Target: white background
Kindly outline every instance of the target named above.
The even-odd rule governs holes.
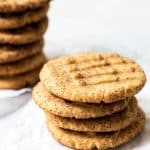
[[[50,22],[48,31],[46,35],[46,42],[45,53],[51,58],[61,55],[86,51],[99,51],[118,52],[134,59],[143,67],[146,73],[148,80],[147,84],[143,90],[137,95],[140,104],[145,111],[147,116],[146,129],[140,137],[125,146],[121,147],[121,149],[132,150],[150,150],[150,94],[149,96],[150,87],[149,83],[150,77],[150,4],[150,0],[53,0],[49,14]],[[62,150],[67,149],[55,142],[46,129],[44,116],[41,110],[30,100],[25,106],[8,116],[0,119],[0,150],[34,150],[32,149],[41,150]]]

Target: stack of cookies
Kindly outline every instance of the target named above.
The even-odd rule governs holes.
[[[43,36],[47,28],[48,24],[47,13],[49,5],[49,0],[0,0],[0,89],[16,89],[35,84],[38,80],[38,75],[40,70],[42,66],[46,61],[46,57],[44,55],[42,51],[44,43]]]
[[[83,149],[88,150],[97,149],[107,149],[116,147],[129,141],[139,134],[145,126],[145,115],[141,108],[140,108],[134,95],[140,91],[146,82],[146,78],[143,69],[133,61],[125,57],[115,54],[86,53],[87,54],[82,54],[62,57],[52,60],[45,64],[40,74],[40,81],[34,89],[33,92],[33,97],[37,105],[42,108],[45,112],[47,120],[47,125],[49,130],[55,138],[58,141],[62,144],[75,149]]]

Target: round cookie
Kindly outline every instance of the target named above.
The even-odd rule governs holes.
[[[125,128],[131,124],[136,120],[137,116],[137,109],[138,111],[137,101],[135,100],[131,100],[128,107],[124,110],[122,112],[116,113],[112,115],[105,117],[96,118],[92,119],[81,119],[67,118],[54,115],[52,113],[46,112],[47,120],[52,122],[55,126],[62,128],[76,131],[93,132],[108,132],[117,131]]]
[[[143,69],[137,64],[133,61],[117,54],[111,54],[89,53],[74,55],[70,56],[66,56],[51,60],[46,64],[44,66],[40,74],[40,78],[43,83],[46,87],[48,89],[53,93],[58,96],[71,101],[81,102],[96,103],[101,103],[99,102],[111,103],[122,99],[126,99],[127,97],[131,97],[137,93],[144,85],[146,81],[146,78]]]
[[[55,126],[50,122],[47,123],[48,128],[57,141],[64,145],[74,149],[90,150],[97,149],[101,149],[106,150],[104,149],[114,148],[125,143],[126,143],[132,139],[140,133],[144,127],[145,123],[145,115],[143,111],[141,109],[138,113],[137,121],[126,128],[122,130],[114,132],[106,133],[93,133],[72,131],[59,128]]]
[[[48,18],[45,18],[40,21],[40,22],[28,25],[24,27],[17,29],[5,30],[1,30],[0,33],[0,44],[9,44],[16,45],[27,44],[32,43],[41,39],[47,28],[48,24]]]
[[[9,29],[13,29],[22,27],[28,24],[34,23],[39,21],[46,16],[48,9],[48,4],[46,4],[46,5],[40,8],[34,9],[36,10],[31,10],[20,13],[10,14],[0,14],[0,29],[4,30]]]
[[[0,0],[0,12],[7,13],[17,12],[21,12],[29,9],[35,9],[43,6],[47,4],[50,0]]]
[[[0,77],[0,89],[17,89],[22,88],[28,86],[32,86],[36,84],[38,82],[39,78],[39,74],[41,67],[37,69],[30,72],[25,73],[23,74],[10,77]]]
[[[12,76],[20,74],[31,71],[34,69],[38,68],[38,67],[43,65],[46,62],[46,58],[44,54],[40,53],[39,54],[32,56],[28,58],[22,60],[18,62],[7,64],[0,64],[0,76]]]
[[[91,104],[81,103],[71,102],[64,99],[58,97],[54,95],[49,91],[45,88],[41,82],[40,82],[34,87],[33,91],[33,95],[32,93],[35,102],[38,106],[46,111],[49,111],[54,114],[57,115],[64,117],[75,118],[80,119],[84,119],[100,117],[110,115],[114,113],[119,112],[125,108],[130,100],[130,99],[120,101],[108,104],[103,103],[103,102],[99,104]],[[134,97],[133,98],[134,100]]]
[[[18,61],[34,55],[41,52],[43,48],[44,43],[43,39],[40,40],[31,44],[28,44],[23,46],[19,46],[5,45],[0,45],[0,64],[8,63]]]

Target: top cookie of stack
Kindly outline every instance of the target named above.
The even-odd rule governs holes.
[[[109,103],[114,102],[131,97],[137,93],[144,85],[146,80],[145,75],[142,68],[132,60],[121,56],[117,54],[106,54],[90,53],[88,54],[83,54],[71,56],[62,57],[48,62],[41,71],[40,78],[48,90],[49,89],[52,93],[58,96],[71,101],[79,102],[98,103],[102,102]]]
[[[77,149],[104,149],[113,148],[129,141],[141,132],[144,127],[145,121],[145,115],[141,108],[140,108],[134,95],[140,91],[146,82],[146,78],[143,69],[133,61],[125,57],[123,57],[117,54],[110,54],[89,53],[83,54],[62,57],[52,60],[45,64],[40,73],[40,78],[41,82],[33,89],[33,97],[37,105],[38,105],[44,110],[46,115],[48,128],[55,138],[61,143],[69,147]]]
[[[42,65],[46,62],[46,58],[42,51],[44,44],[43,36],[46,31],[48,24],[47,12],[49,7],[49,0],[0,0],[0,66],[1,70],[0,75],[0,88],[3,89],[17,88],[21,88],[28,85],[33,85],[38,81],[38,77],[39,71]]]

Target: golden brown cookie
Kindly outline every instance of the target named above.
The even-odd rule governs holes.
[[[8,63],[18,61],[34,55],[41,52],[43,48],[44,43],[43,39],[42,39],[38,41],[33,43],[22,46],[5,45],[0,45],[0,64]]]
[[[54,95],[44,87],[42,83],[40,82],[34,87],[33,92],[33,97],[35,102],[38,106],[46,111],[49,111],[56,115],[60,115],[59,116],[72,118],[83,119],[93,118],[105,116],[110,115],[114,113],[119,112],[125,108],[130,100],[131,99],[125,100],[123,100],[116,102],[108,104],[103,103],[103,102],[99,104],[90,104],[75,102],[71,102],[64,99],[58,97]]]
[[[43,65],[46,61],[46,58],[44,54],[40,53],[38,54],[25,59],[19,61],[14,63],[4,64],[0,64],[0,76],[12,76],[20,74],[31,71],[34,69],[38,68]]]
[[[19,28],[24,26],[28,24],[35,23],[39,21],[46,16],[48,8],[48,2],[46,5],[40,8],[34,9],[36,10],[31,10],[19,13],[11,14],[5,14],[1,13],[0,16],[0,29],[10,29]]]
[[[28,86],[32,86],[36,84],[38,82],[39,78],[39,74],[41,67],[35,70],[30,71],[32,72],[28,72],[23,74],[10,77],[0,77],[0,89],[17,89],[22,88]]]
[[[0,44],[11,44],[16,45],[27,44],[32,43],[41,39],[47,28],[48,24],[48,18],[45,18],[40,21],[41,22],[30,24],[32,25],[28,25],[24,27],[17,29],[5,30],[1,30],[0,33]]]
[[[80,132],[62,129],[55,126],[50,122],[47,123],[48,128],[49,130],[55,138],[56,140],[62,144],[74,149],[91,150],[96,149],[103,150],[111,148],[114,148],[125,143],[126,143],[132,139],[140,133],[144,127],[145,123],[145,115],[143,111],[141,109],[138,113],[137,121],[132,124],[128,127],[122,130],[114,132],[106,133],[98,133],[90,132],[92,133],[86,132]]]
[[[28,9],[35,9],[43,6],[47,4],[50,0],[0,0],[0,12],[9,13],[16,12],[20,12],[24,11]]]
[[[137,102],[135,99],[130,101],[128,107],[124,110],[122,112],[116,113],[112,115],[104,117],[97,118],[91,119],[80,119],[68,118],[57,116],[49,112],[46,112],[47,120],[52,122],[55,126],[62,128],[76,131],[93,132],[110,132],[120,130],[125,128],[131,124],[136,120],[137,116],[137,112],[138,108]]]
[[[117,54],[111,54],[89,53],[75,55],[62,57],[50,61],[44,66],[40,74],[40,79],[49,90],[53,93],[58,96],[71,101],[81,102],[98,103],[103,102],[107,103],[111,103],[123,99],[125,99],[134,95],[145,85],[146,79],[143,69],[139,65],[133,61],[125,57],[121,56]]]

